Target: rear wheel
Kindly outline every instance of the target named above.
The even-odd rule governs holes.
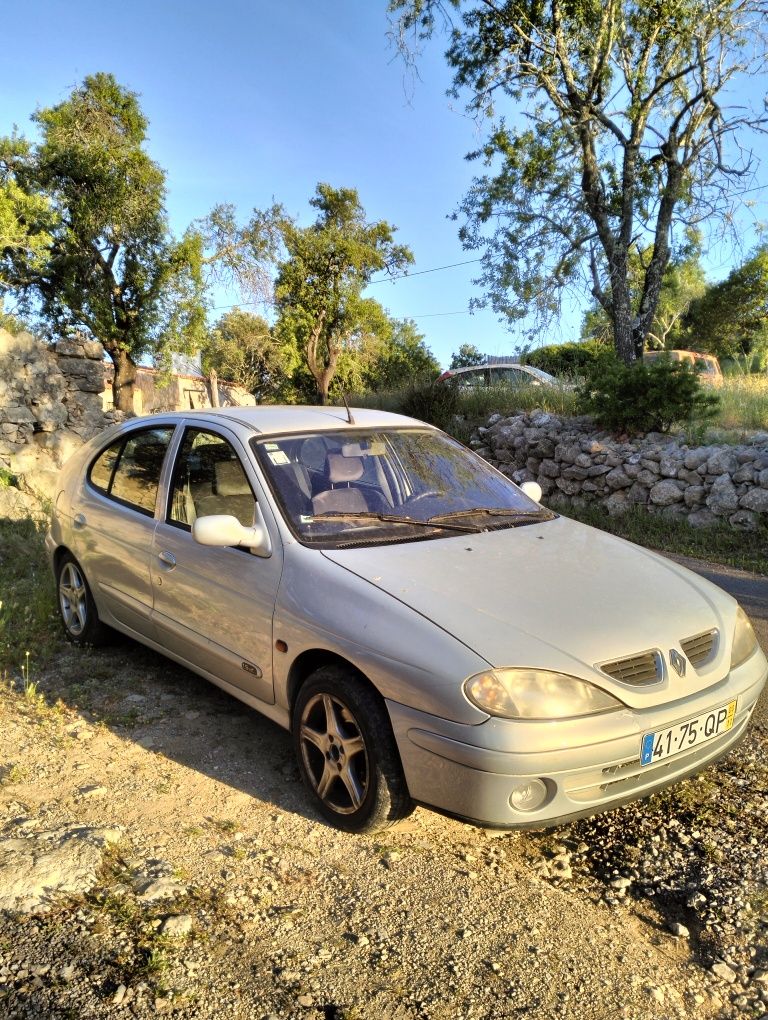
[[[372,832],[388,827],[411,812],[412,807],[389,719],[380,697],[364,680],[350,670],[328,665],[317,670],[300,690],[294,707],[292,727],[296,754],[303,780],[313,794],[324,817],[342,830],[360,833]]]
[[[57,571],[57,583],[59,610],[65,633],[68,639],[78,646],[104,644],[108,638],[109,630],[100,620],[88,585],[81,567],[72,555],[67,553],[60,560]]]

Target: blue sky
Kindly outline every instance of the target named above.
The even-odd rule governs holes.
[[[448,220],[471,180],[473,169],[462,157],[480,141],[476,126],[444,93],[451,80],[438,45],[431,48],[420,65],[420,81],[411,82],[387,37],[386,0],[285,0],[281,3],[226,0],[217,4],[195,0],[136,0],[119,4],[112,0],[6,0],[0,6],[6,43],[0,69],[0,132],[6,133],[15,122],[23,133],[32,133],[29,115],[38,107],[59,103],[89,72],[108,71],[139,95],[150,124],[148,151],[168,173],[168,208],[174,229],[179,232],[218,202],[234,202],[242,216],[277,199],[305,223],[311,219],[308,201],[318,181],[357,188],[369,218],[387,220],[398,227],[397,239],[413,248],[416,273],[474,258],[458,244],[456,224]],[[371,287],[370,291],[397,317],[413,317],[433,352],[445,366],[462,341],[473,343],[488,354],[509,354],[519,341],[488,311],[466,314],[470,299],[480,293],[472,281],[478,265],[466,265]],[[571,306],[551,334],[553,340],[573,339],[578,333],[579,313]],[[724,276],[722,255],[715,255],[713,275]],[[220,295],[218,303],[237,300],[235,295]]]

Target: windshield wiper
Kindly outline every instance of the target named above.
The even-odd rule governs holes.
[[[358,512],[328,511],[323,513],[314,515],[310,518],[311,521],[332,520],[375,520],[390,523],[405,524],[424,527],[458,531],[468,533],[473,533],[483,530],[476,527],[446,523],[433,518],[426,521],[406,516],[401,516],[372,512]]]
[[[452,511],[441,514],[434,515],[428,519],[428,523],[437,523],[466,516],[474,516],[481,515],[501,517],[512,520],[508,522],[530,523],[553,519],[556,514],[545,508],[541,508],[534,510],[525,510],[510,508],[499,508],[476,507]]]

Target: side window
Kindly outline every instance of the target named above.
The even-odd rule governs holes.
[[[104,450],[92,464],[89,473],[89,480],[93,486],[110,497],[127,504],[151,516],[154,512],[162,466],[173,431],[173,427],[161,427],[138,431],[122,437]]]
[[[255,499],[243,467],[234,449],[225,439],[214,433],[197,429],[187,429],[177,457],[167,515],[167,523],[189,530],[197,517],[221,514],[235,516],[245,527],[254,525]]]

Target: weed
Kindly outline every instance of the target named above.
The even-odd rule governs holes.
[[[558,505],[566,515],[584,523],[651,549],[685,555],[760,573],[768,573],[768,529],[764,526],[754,532],[736,531],[724,525],[706,529],[697,529],[682,521],[674,521],[640,508],[633,508],[618,517],[611,517],[604,508],[596,504],[581,506],[564,502]]]
[[[226,834],[231,834],[237,832],[240,827],[238,823],[232,820],[226,819],[209,819],[210,823],[219,831]]]
[[[10,785],[23,782],[27,774],[23,766],[17,763],[0,768],[0,785]]]
[[[34,648],[37,663],[43,665],[60,643],[58,628],[55,621],[56,607],[54,588],[44,549],[44,531],[42,525],[30,519],[19,521],[0,520],[0,548],[2,552],[0,575],[0,669],[16,670],[23,661],[22,671],[25,681],[29,679],[28,649]]]

